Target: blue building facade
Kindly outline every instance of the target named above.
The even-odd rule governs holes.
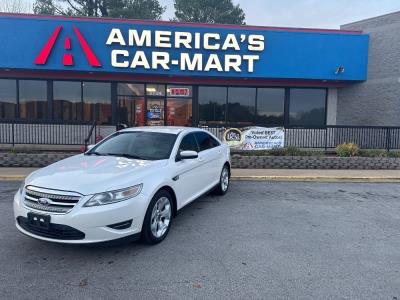
[[[64,122],[97,122],[107,125],[123,123],[129,126],[155,125],[270,126],[305,126],[322,127],[330,122],[330,106],[335,105],[336,89],[367,81],[368,51],[369,36],[359,31],[302,29],[199,24],[129,20],[52,17],[26,15],[0,14],[0,39],[3,45],[0,49],[0,120],[50,120]]]

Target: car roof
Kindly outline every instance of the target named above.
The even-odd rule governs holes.
[[[178,134],[182,132],[199,131],[205,131],[201,129],[196,127],[188,127],[168,126],[144,126],[142,127],[134,127],[121,130],[123,132],[130,132],[139,131],[154,132],[163,133]]]

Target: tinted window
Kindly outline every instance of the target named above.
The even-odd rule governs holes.
[[[179,148],[179,152],[182,151],[194,151],[199,152],[198,146],[196,140],[194,136],[194,134],[187,134],[182,140]]]
[[[326,97],[326,89],[291,89],[290,92],[289,120],[290,125],[305,126],[324,126],[326,117],[325,111]]]
[[[226,109],[227,93],[227,87],[199,87],[199,120],[200,124],[224,124],[225,122]]]
[[[19,80],[19,91],[20,113],[20,118],[35,120],[38,119],[46,119],[47,117],[48,106],[47,105],[47,81],[29,80]]]
[[[228,122],[233,123],[241,123],[241,125],[250,125],[254,124],[255,118],[255,108],[256,88],[229,88],[228,93]]]
[[[54,118],[69,121],[74,121],[82,119],[82,111],[81,88],[81,82],[74,82],[58,81],[53,82],[53,104]]]
[[[4,79],[0,80],[0,119],[12,119],[16,117],[16,108],[17,104],[16,97],[16,80],[2,80]]]
[[[111,87],[110,83],[83,82],[83,99],[84,107],[83,111],[84,115],[84,120],[90,122],[96,120],[100,122],[100,124],[111,124],[111,118],[112,114],[111,109]]]
[[[152,160],[168,159],[169,157],[176,139],[176,135],[174,134],[147,132],[141,132],[120,132],[111,137],[88,152],[88,154],[110,156],[115,156]]]
[[[219,142],[214,139],[213,137],[208,134],[204,132],[196,132],[195,134],[200,150],[201,151],[202,151],[213,148],[219,146]]]
[[[259,88],[257,94],[257,123],[263,125],[279,125],[283,124],[284,116],[284,109],[285,89],[279,88]]]

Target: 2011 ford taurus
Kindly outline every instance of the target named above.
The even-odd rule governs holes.
[[[34,172],[25,179],[14,198],[14,211],[17,228],[24,234],[42,240],[67,243],[94,243],[140,236],[148,243],[153,244],[161,242],[167,235],[177,211],[200,196],[212,190],[217,194],[222,195],[228,191],[230,176],[230,149],[207,131],[195,128],[161,127],[140,127],[118,131],[99,143],[86,152],[60,161]]]

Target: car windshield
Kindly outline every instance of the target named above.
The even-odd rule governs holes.
[[[116,156],[136,159],[151,160],[160,160],[169,158],[176,139],[176,135],[168,133],[149,132],[139,131],[133,131],[129,132],[118,132],[112,136],[90,150],[85,154],[87,155]]]

